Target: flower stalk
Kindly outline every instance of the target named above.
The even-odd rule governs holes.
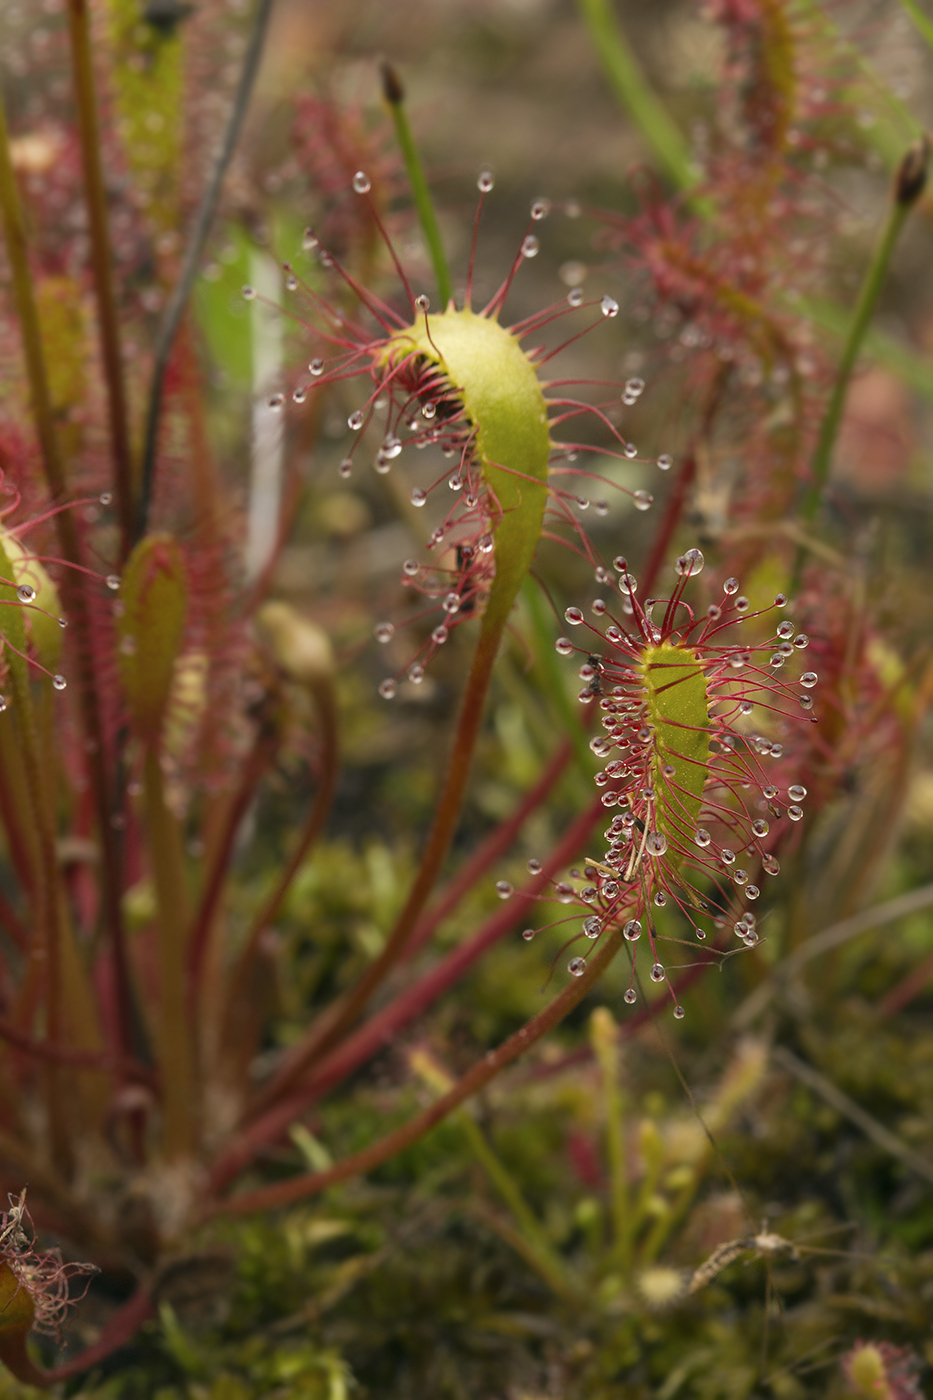
[[[819,510],[830,474],[834,449],[851,380],[882,289],[886,281],[893,253],[908,215],[922,194],[926,184],[930,145],[929,139],[925,134],[909,148],[895,175],[887,217],[860,289],[811,462],[810,481],[800,509],[800,517],[807,524],[812,523]],[[798,580],[803,554],[798,550],[796,573]]]

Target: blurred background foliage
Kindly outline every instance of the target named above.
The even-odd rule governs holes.
[[[905,762],[895,775],[877,753],[827,805],[789,874],[793,907],[773,906],[758,949],[727,961],[684,994],[685,1021],[626,1025],[622,960],[562,1028],[464,1112],[371,1176],[267,1219],[211,1227],[178,1272],[164,1266],[157,1322],[69,1392],[116,1400],[379,1397],[383,1400],[686,1400],[928,1394],[933,1352],[933,1001],[927,986],[889,1015],[884,1000],[933,949],[930,910],[877,919],[821,956],[784,968],[795,939],[926,886],[933,868],[933,768],[922,692]],[[464,276],[479,167],[491,164],[498,180],[481,232],[477,293],[491,292],[514,255],[532,198],[546,193],[556,208],[509,304],[515,320],[580,285],[621,302],[610,345],[586,339],[566,358],[568,376],[647,379],[649,390],[625,418],[640,458],[611,468],[620,483],[664,495],[656,457],[683,454],[698,419],[688,320],[657,308],[644,269],[614,254],[597,210],[636,217],[633,169],[656,165],[657,133],[619,110],[578,7],[563,0],[278,0],[249,120],[196,293],[196,326],[209,383],[211,441],[245,496],[261,326],[239,289],[296,252],[304,225],[346,215],[339,153],[402,187],[377,78],[381,56],[401,71],[457,281]],[[375,619],[408,606],[397,569],[423,542],[404,474],[337,476],[350,400],[335,394],[291,425],[286,448],[296,516],[271,586],[325,625],[339,652],[344,772],[327,838],[296,879],[254,995],[270,1016],[269,1055],[294,1041],[312,1009],[349,984],[379,949],[406,894],[465,662],[459,633],[390,711],[374,691],[387,657],[368,645]],[[871,601],[879,669],[925,666],[931,626],[931,205],[928,198],[902,237],[849,398],[835,462],[831,549],[854,564],[848,585]],[[746,12],[784,14],[803,36],[796,60],[828,91],[821,136],[832,156],[805,173],[820,191],[806,246],[793,249],[773,227],[775,260],[818,267],[803,313],[820,353],[832,363],[883,215],[891,169],[930,117],[933,56],[908,7],[893,0],[747,0]],[[244,4],[199,0],[165,24],[159,4],[103,0],[97,7],[113,107],[167,265],[178,255],[178,218],[206,166],[249,25]],[[540,1009],[559,934],[524,943],[515,933],[469,973],[449,998],[262,1161],[264,1181],[325,1165],[378,1137]],[[525,604],[495,679],[490,714],[458,843],[464,851],[514,806],[550,753],[577,683],[561,672],[562,699]],[[691,0],[618,1],[614,7],[646,81],[692,152],[701,157],[729,80],[724,26]],[[299,746],[259,809],[242,871],[243,920],[274,881],[295,806],[307,799]],[[6,0],[0,24],[19,123],[56,101],[53,73],[44,90],[38,10]],[[572,767],[495,874],[509,880],[547,851],[591,789]],[[617,504],[586,524],[608,558],[618,538],[639,567],[653,520]],[[538,564],[560,610],[591,585],[585,563],[545,546]],[[497,901],[489,879],[441,927],[440,946],[454,946]],[[92,1342],[115,1300],[100,1285],[71,1320],[70,1347]],[[714,471],[688,522],[702,545],[717,539],[720,483]],[[430,276],[416,228],[398,211],[390,224],[417,282]],[[860,1340],[889,1346],[874,1390],[847,1358]],[[729,439],[708,449],[740,460],[747,429],[738,385]],[[157,313],[165,285],[154,268],[139,270],[143,313]],[[186,103],[186,131],[205,130],[204,144],[181,150],[177,111]],[[52,338],[70,333],[60,299],[46,312]],[[330,145],[320,134],[325,101],[343,122]],[[308,355],[302,325],[285,329],[286,353]],[[389,649],[400,666],[412,639],[400,628]],[[3,1379],[0,1395],[26,1399],[28,1388]],[[746,581],[765,595],[778,585],[766,573]],[[197,86],[214,62],[216,91]]]

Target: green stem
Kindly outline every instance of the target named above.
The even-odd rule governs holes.
[[[686,193],[693,191],[698,183],[697,173],[691,161],[688,148],[679,130],[644,78],[637,59],[613,11],[611,0],[578,0],[581,13],[610,86],[622,106],[634,120],[677,189]],[[707,202],[693,197],[691,203],[696,212],[708,215],[711,211]]]
[[[908,212],[907,207],[894,202],[891,207],[881,236],[862,284],[848,330],[843,351],[811,464],[811,480],[800,511],[803,522],[811,523],[818,512],[831,468],[833,452],[841,421],[850,380],[854,369],[882,287],[887,275],[893,251]]]
[[[186,937],[188,926],[188,905],[183,855],[177,822],[165,803],[160,758],[153,744],[148,746],[144,769],[144,791],[158,915],[159,1010],[158,1019],[165,1154],[170,1159],[192,1154],[196,1137],[194,1106],[194,1058],[188,1019]]]
[[[422,163],[412,135],[404,103],[404,90],[396,71],[386,62],[382,69],[384,94],[392,115],[397,141],[403,157],[416,210],[428,248],[434,270],[442,311],[452,300],[452,282],[435,213]]]
[[[111,242],[107,219],[107,202],[101,154],[100,128],[96,103],[88,0],[68,0],[72,66],[84,178],[84,192],[88,215],[92,266],[105,380],[107,386],[109,423],[114,464],[114,482],[117,512],[122,534],[122,559],[129,553],[133,523],[132,482],[132,462],[128,423],[128,416],[111,257]]]
[[[527,1201],[519,1184],[493,1149],[481,1128],[466,1108],[462,1108],[454,1115],[470,1149],[516,1221],[523,1245],[523,1252],[556,1293],[570,1301],[579,1302],[579,1295],[569,1279],[563,1261],[553,1248]],[[453,1082],[449,1075],[424,1052],[416,1050],[410,1057],[411,1068],[437,1093],[448,1092]]]
[[[591,1040],[601,1072],[606,1116],[606,1136],[610,1170],[612,1219],[613,1223],[613,1259],[626,1277],[631,1266],[632,1230],[633,1224],[628,1179],[623,1102],[619,1084],[617,1026],[606,1008],[597,1008],[591,1020]]]
[[[561,1258],[552,1247],[533,1212],[527,1203],[517,1182],[493,1150],[479,1126],[466,1110],[460,1110],[457,1119],[471,1150],[515,1219],[529,1255],[533,1258],[539,1272],[557,1295],[575,1303],[580,1301],[579,1292],[573,1287]]]
[[[546,1009],[527,1023],[495,1050],[489,1052],[446,1093],[408,1123],[323,1172],[303,1175],[289,1181],[246,1192],[208,1208],[208,1213],[239,1216],[282,1206],[305,1199],[351,1177],[370,1170],[413,1145],[481,1089],[568,1016],[580,1003],[606,970],[621,946],[623,934],[617,929],[612,931],[589,961],[583,974],[566,985]]]
[[[929,140],[925,136],[911,146],[903,158],[895,175],[888,217],[862,284],[849,327],[841,359],[811,464],[811,480],[800,511],[801,520],[811,523],[819,510],[831,469],[833,452],[844,409],[849,384],[883,285],[886,279],[894,249],[907,215],[922,193],[925,186],[929,149]],[[798,551],[794,580],[799,576],[802,554]]]

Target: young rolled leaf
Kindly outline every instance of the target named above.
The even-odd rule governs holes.
[[[172,689],[175,664],[181,647],[188,608],[188,576],[180,548],[171,535],[155,534],[147,537],[136,546],[127,563],[121,582],[122,613],[117,622],[119,669],[126,703],[133,726],[140,738],[149,745],[158,743]]]
[[[11,533],[2,538],[2,546],[12,571],[4,576],[12,578],[17,587],[25,586],[34,589],[35,598],[23,609],[26,632],[40,663],[48,670],[54,670],[58,664],[62,650],[63,633],[60,621],[61,605],[57,588],[42,565],[30,557],[18,539]]]

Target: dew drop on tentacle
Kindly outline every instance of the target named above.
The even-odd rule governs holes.
[[[649,975],[650,979],[655,983],[659,983],[665,981],[665,972],[663,966],[659,963],[655,963],[650,970]]]
[[[397,685],[395,680],[391,677],[383,680],[379,685],[378,690],[381,697],[387,700],[394,698],[397,692]]]
[[[354,176],[352,183],[354,191],[358,194],[365,194],[369,192],[371,188],[371,180],[365,172],[361,171],[357,171]]]
[[[482,170],[479,175],[477,181],[477,186],[481,193],[488,193],[494,188],[495,180],[493,172],[487,168]]]
[[[66,688],[67,684],[66,678],[62,674],[57,674],[52,676],[52,682],[53,688],[57,691],[62,691]]]
[[[345,458],[340,463],[338,467],[338,473],[343,479],[347,479],[351,476],[352,468],[352,462],[350,458]]]
[[[241,294],[244,300],[250,301],[256,299],[258,294],[256,289],[250,285],[244,285],[242,288]]]
[[[623,995],[623,1000],[629,1005],[634,1004],[637,999],[637,994],[634,988],[629,987]]]
[[[661,454],[657,459],[657,465],[660,470],[667,471],[673,466],[673,457],[669,454]]]
[[[448,640],[449,632],[447,628],[440,624],[432,630],[431,639],[436,645],[442,645]]]
[[[426,492],[421,487],[414,487],[410,494],[410,499],[413,506],[418,507],[422,507],[426,504],[427,498]]]
[[[109,491],[103,491],[99,497],[99,503],[104,506],[108,506],[112,503],[113,497],[112,493]]]
[[[601,298],[600,307],[603,316],[610,319],[616,317],[619,312],[619,303],[609,295],[605,295]]]
[[[623,935],[626,940],[630,942],[636,942],[641,935],[642,931],[642,923],[637,919],[633,919],[626,922],[623,928]]]
[[[581,609],[577,607],[571,606],[566,609],[564,616],[566,621],[570,624],[575,626],[584,623],[584,615]]]
[[[529,943],[535,936],[535,930],[532,928],[525,928],[522,933],[522,938]]]
[[[395,630],[394,624],[388,621],[378,623],[374,628],[374,636],[377,642],[384,644],[388,643],[394,634]]]
[[[17,588],[17,596],[20,601],[24,603],[32,602],[36,596],[36,592],[34,588],[27,584],[20,584]]]
[[[540,247],[539,241],[536,236],[529,234],[523,239],[520,250],[523,257],[527,259],[533,258],[538,254]]]
[[[555,649],[559,655],[569,655],[573,653],[574,649],[574,644],[569,638],[559,637],[555,642]]]
[[[530,210],[531,218],[535,221],[539,221],[545,218],[551,210],[551,201],[544,197],[535,199],[532,203]]]
[[[633,497],[633,503],[636,509],[643,512],[649,510],[652,506],[654,502],[654,498],[652,494],[644,490],[635,490]]]
[[[697,575],[703,570],[705,562],[702,552],[696,548],[691,548],[676,560],[676,573],[682,577],[692,577]]]
[[[347,420],[348,426],[352,431],[359,431],[363,425],[363,413],[357,409],[349,415]]]
[[[684,1008],[680,1005],[676,1005],[674,1008],[673,1013],[674,1018],[680,1020],[684,1018],[685,1014]]]
[[[736,594],[740,585],[738,579],[734,577],[730,577],[723,583],[723,592],[730,596]]]
[[[495,889],[498,897],[502,900],[506,900],[510,898],[514,891],[510,882],[503,880],[496,882]]]
[[[425,312],[430,309],[430,300],[427,294],[421,293],[415,299],[415,305],[418,310]]]
[[[584,959],[580,957],[574,957],[568,964],[568,970],[572,976],[577,977],[582,976],[586,969],[586,963]]]
[[[570,306],[575,308],[581,306],[584,300],[584,294],[581,288],[573,288],[568,294],[567,301]]]

